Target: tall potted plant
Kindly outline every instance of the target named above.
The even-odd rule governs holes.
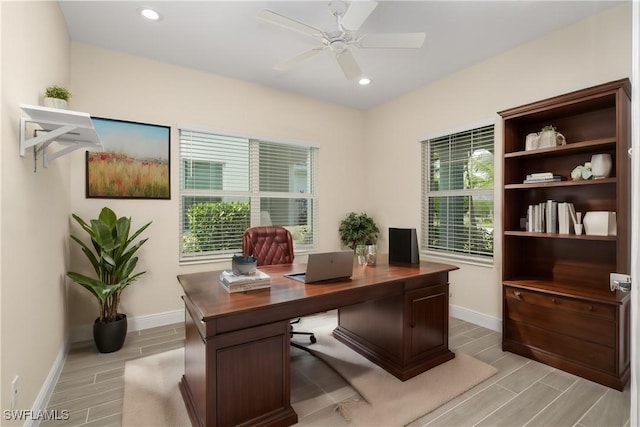
[[[89,236],[91,240],[91,248],[75,235],[69,236],[79,245],[93,267],[96,277],[91,277],[75,272],[66,272],[69,278],[83,287],[96,297],[99,303],[100,311],[98,318],[94,321],[94,340],[100,352],[107,353],[119,350],[123,345],[127,330],[127,319],[125,314],[119,312],[119,304],[122,291],[146,272],[145,271],[134,273],[139,258],[134,255],[149,238],[145,238],[134,243],[134,240],[152,223],[149,222],[130,235],[131,227],[131,217],[119,217],[110,209],[104,206],[97,219],[93,219],[88,223],[75,214],[71,215]]]

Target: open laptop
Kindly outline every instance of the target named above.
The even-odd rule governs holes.
[[[285,276],[304,283],[309,283],[348,278],[353,274],[353,258],[354,254],[351,250],[347,251],[329,252],[325,253],[309,254],[307,264],[306,272],[302,273],[294,273],[285,275]]]

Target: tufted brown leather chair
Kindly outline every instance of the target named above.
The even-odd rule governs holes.
[[[242,246],[244,256],[252,256],[256,258],[258,266],[265,265],[290,264],[294,261],[294,249],[291,234],[287,229],[281,226],[258,226],[244,230]],[[308,335],[311,343],[316,342],[315,334],[308,332],[293,331],[293,327],[290,334]],[[293,346],[303,348],[299,345],[292,343]],[[301,319],[296,319],[293,323],[298,323]]]
[[[292,263],[294,259],[294,249],[291,234],[286,228],[279,226],[259,226],[246,229],[243,235],[243,255],[248,256],[253,255],[257,260],[257,266],[265,265],[288,264]]]

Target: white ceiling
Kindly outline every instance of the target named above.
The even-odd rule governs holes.
[[[323,30],[335,21],[328,8],[329,1],[237,1],[59,1],[72,40],[288,91],[346,106],[365,110],[559,28],[621,3],[608,1],[381,1],[359,30],[357,34],[411,32],[426,32],[426,40],[421,49],[352,49],[353,54],[364,73],[372,79],[370,86],[359,86],[356,80],[348,81],[329,52],[323,52],[287,71],[273,71],[272,66],[320,45],[319,40],[256,19],[261,10],[268,9]],[[152,7],[162,15],[158,22],[145,21],[139,14],[141,7]]]

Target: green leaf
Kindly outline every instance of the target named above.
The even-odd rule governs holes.
[[[121,287],[118,286],[109,285],[101,281],[78,273],[72,272],[68,272],[67,275],[69,277],[75,282],[79,284],[89,291],[101,301],[104,301]]]
[[[117,219],[117,215],[110,209],[108,207],[104,207],[101,211],[99,215],[98,220],[105,224],[106,225],[110,228],[112,228],[115,223]]]

